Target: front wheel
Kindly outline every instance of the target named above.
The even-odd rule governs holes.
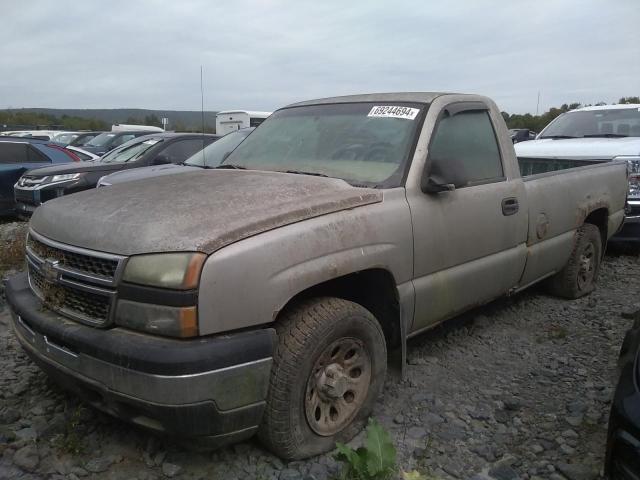
[[[577,230],[573,251],[565,267],[550,279],[548,284],[551,293],[565,298],[574,299],[578,298],[589,293],[594,289],[602,257],[603,244],[599,229],[594,224],[585,224]]]
[[[318,298],[302,302],[290,309],[277,324],[278,344],[274,357],[266,409],[258,434],[264,445],[276,454],[285,459],[300,459],[326,452],[334,448],[336,441],[347,442],[364,426],[383,385],[386,372],[386,348],[384,335],[378,322],[370,312],[358,304],[338,298]]]

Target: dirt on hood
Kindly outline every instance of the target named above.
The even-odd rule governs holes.
[[[48,238],[78,247],[124,255],[176,251],[197,251],[209,253],[234,242],[278,227],[326,214],[382,201],[382,192],[374,189],[354,187],[338,179],[272,172],[240,170],[197,171],[140,180],[82,192],[50,201],[38,208],[31,219],[31,228]]]

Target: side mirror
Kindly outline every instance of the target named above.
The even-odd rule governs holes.
[[[445,181],[437,176],[431,175],[427,175],[422,178],[421,185],[421,190],[425,193],[438,193],[446,191],[455,191],[455,185],[451,183],[445,183]]]
[[[448,178],[451,172],[445,175],[445,169],[441,167],[443,163],[450,166],[456,163],[450,160],[441,161],[435,160],[431,160],[430,169],[425,169],[425,170],[421,179],[421,190],[425,193],[438,193],[446,191],[451,191],[455,190],[455,183],[451,183],[452,178]]]
[[[152,162],[153,165],[161,165],[168,164],[172,163],[170,159],[165,155],[161,154],[156,157]]]

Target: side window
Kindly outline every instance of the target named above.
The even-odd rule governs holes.
[[[501,180],[504,176],[499,150],[496,138],[488,112],[484,110],[466,110],[453,115],[445,112],[438,123],[429,148],[429,156],[431,164],[431,174],[441,177],[445,183],[453,183],[457,188]]]
[[[51,163],[50,159],[36,148],[30,145],[27,151],[29,163]]]
[[[160,154],[167,157],[171,163],[178,163],[185,160],[203,148],[203,139],[189,139],[187,140],[182,140],[174,142],[165,148]],[[209,140],[205,140],[205,147]]]
[[[0,164],[7,164],[28,163],[28,156],[27,149],[28,145],[25,143],[0,142]]]

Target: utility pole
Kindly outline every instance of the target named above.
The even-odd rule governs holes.
[[[540,115],[539,114],[539,110],[540,96],[540,91],[538,91],[537,100],[536,112],[536,116]]]

